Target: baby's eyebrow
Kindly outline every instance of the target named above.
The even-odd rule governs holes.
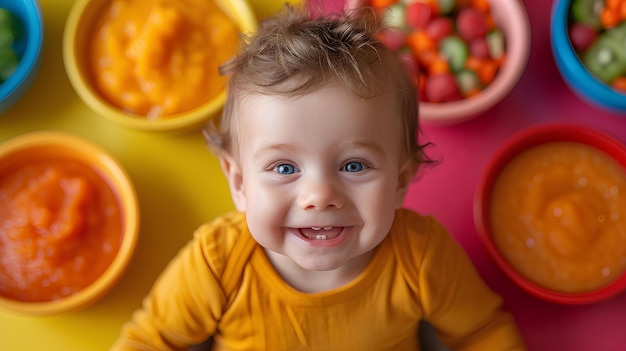
[[[366,149],[382,156],[386,155],[384,148],[378,143],[374,142],[370,142],[358,141],[349,140],[342,142],[338,145],[341,149]]]
[[[337,145],[339,150],[358,149],[364,149],[368,151],[384,157],[386,153],[383,147],[378,143],[365,141],[348,140],[341,142]],[[262,157],[264,153],[273,152],[283,152],[294,151],[293,146],[285,143],[275,144],[265,145],[256,150],[252,156],[254,160]]]
[[[282,144],[273,144],[265,146],[263,146],[255,151],[253,155],[252,154],[253,159],[257,159],[259,158],[265,153],[273,151],[278,152],[285,152],[292,149],[293,148],[290,148],[288,144],[280,143]]]

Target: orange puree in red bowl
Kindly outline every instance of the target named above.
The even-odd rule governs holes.
[[[592,147],[583,144],[556,142],[543,144],[526,150],[511,161],[503,170],[494,184],[490,212],[493,239],[505,258],[521,273],[536,283],[552,290],[570,293],[590,291],[611,283],[626,270],[626,178],[623,167],[608,155]]]
[[[494,157],[478,190],[475,211],[478,230],[489,252],[503,270],[521,287],[538,296],[555,302],[574,303],[587,303],[610,297],[626,287],[626,147],[610,137],[582,127],[570,126],[542,126],[528,129],[511,138]]]
[[[80,138],[57,132],[34,132],[15,137],[0,144],[0,307],[29,314],[54,314],[83,307],[96,301],[112,288],[126,268],[134,251],[138,232],[138,206],[134,188],[128,176],[118,163],[98,147]]]

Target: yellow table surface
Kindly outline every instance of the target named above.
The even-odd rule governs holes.
[[[142,299],[148,292],[154,280],[168,262],[191,237],[194,229],[204,222],[234,208],[216,158],[205,146],[201,133],[197,132],[180,135],[165,135],[131,130],[120,127],[97,115],[80,100],[70,84],[65,71],[62,55],[62,43],[64,24],[74,0],[40,0],[45,26],[44,52],[41,68],[34,83],[23,99],[0,117],[0,142],[22,133],[37,130],[56,130],[71,133],[89,140],[105,149],[123,165],[130,175],[138,193],[141,219],[140,238],[132,264],[117,286],[99,302],[81,311],[54,316],[39,317],[21,316],[0,310],[0,350],[12,351],[33,350],[107,350],[118,335],[121,326],[140,305]],[[262,18],[282,7],[283,0],[250,0],[258,19]]]

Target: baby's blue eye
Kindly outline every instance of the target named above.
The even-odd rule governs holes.
[[[274,169],[274,171],[280,174],[286,175],[290,175],[295,173],[299,170],[294,166],[290,164],[278,164]]]
[[[344,165],[343,170],[349,172],[360,172],[362,171],[367,167],[363,164],[364,163],[352,161],[354,162],[349,162]]]

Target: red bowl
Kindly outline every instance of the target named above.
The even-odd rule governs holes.
[[[565,304],[586,304],[593,303],[610,298],[626,289],[626,273],[621,273],[621,276],[611,283],[595,290],[578,293],[565,293],[551,290],[537,284],[516,270],[499,250],[492,237],[492,230],[490,220],[490,200],[492,196],[492,187],[504,167],[516,156],[527,149],[542,144],[552,142],[573,142],[588,145],[602,151],[612,157],[626,169],[626,146],[617,140],[603,133],[582,126],[568,125],[540,125],[525,129],[510,137],[497,150],[494,156],[487,165],[486,169],[478,185],[474,199],[474,219],[477,231],[488,253],[502,271],[515,283],[524,290],[535,296],[548,301]]]

